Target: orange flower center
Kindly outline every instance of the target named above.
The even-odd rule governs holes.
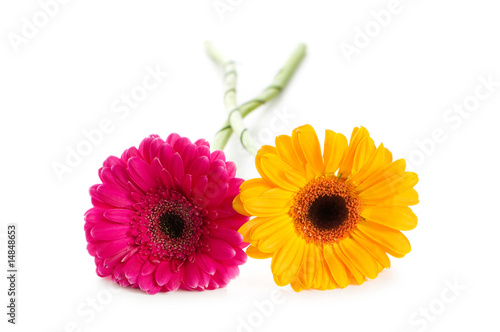
[[[352,187],[347,184],[345,180],[335,177],[327,177],[323,176],[311,181],[296,194],[291,208],[289,212],[293,219],[296,231],[308,242],[313,242],[318,244],[338,242],[347,237],[361,219],[360,213],[361,205],[359,200]]]

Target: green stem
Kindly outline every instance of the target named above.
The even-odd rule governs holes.
[[[256,97],[249,101],[243,104],[238,108],[240,112],[232,112],[235,113],[239,113],[242,118],[246,117],[249,114],[255,109],[271,100],[283,90],[304,57],[306,52],[306,46],[303,44],[299,44],[296,48],[283,67],[276,75],[272,83]],[[221,129],[217,133],[212,146],[213,148],[222,150],[224,148],[233,132],[233,129],[228,119]],[[215,49],[211,43],[207,42],[207,51],[214,61],[222,65],[229,60]]]
[[[251,154],[255,156],[260,147],[256,141],[252,138],[250,134],[244,126],[241,113],[236,101],[236,79],[237,77],[235,64],[213,46],[212,42],[206,42],[207,51],[214,61],[223,66],[224,70],[224,75],[225,91],[224,98],[226,110],[229,112],[228,123],[235,133],[240,137],[240,141],[243,147]],[[216,147],[212,147],[215,151]]]

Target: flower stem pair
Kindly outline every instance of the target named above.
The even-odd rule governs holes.
[[[260,147],[245,127],[243,123],[243,119],[254,110],[272,99],[276,96],[283,90],[304,57],[306,52],[306,46],[303,44],[299,44],[289,58],[283,67],[276,75],[272,83],[267,87],[257,96],[251,100],[238,106],[236,98],[236,83],[237,75],[235,63],[213,46],[212,42],[206,41],[206,48],[209,55],[215,62],[223,67],[224,71],[225,94],[224,95],[225,108],[229,114],[228,119],[221,129],[216,134],[212,148],[215,150],[223,150],[233,132],[238,136],[243,147],[251,154],[255,156]]]

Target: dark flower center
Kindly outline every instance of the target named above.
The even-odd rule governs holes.
[[[322,176],[311,181],[299,190],[294,197],[293,203],[289,213],[293,220],[295,229],[299,235],[308,242],[319,244],[336,243],[350,235],[358,222],[362,220],[360,214],[361,204],[351,184],[346,183],[345,179],[328,176]]]
[[[349,212],[345,199],[337,195],[331,196],[323,196],[319,197],[313,202],[309,208],[307,216],[314,226],[323,230],[331,230],[338,227],[348,218]]]
[[[181,238],[184,230],[185,222],[179,215],[174,213],[167,212],[162,214],[159,218],[160,229],[168,236],[173,239]]]

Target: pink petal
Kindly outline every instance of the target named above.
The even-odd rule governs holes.
[[[125,278],[125,271],[124,273],[125,264],[120,264],[115,267],[113,274],[114,276],[117,280],[121,280]]]
[[[133,157],[137,157],[142,158],[142,157],[139,151],[135,147],[131,147],[123,152],[121,158],[126,164],[130,158]]]
[[[243,179],[237,178],[230,178],[229,181],[228,185],[228,189],[227,196],[231,197],[234,199],[235,196],[239,194],[239,190],[240,186],[244,181]]]
[[[182,155],[183,152],[188,145],[192,143],[191,142],[187,137],[181,137],[173,144],[172,144],[174,151]]]
[[[126,251],[130,245],[127,243],[131,242],[131,238],[123,238],[118,240],[102,242],[99,246],[96,253],[98,257],[104,258],[105,257],[110,257],[115,255],[122,251]]]
[[[107,219],[103,218],[103,213],[108,210],[105,209],[93,208],[92,208],[85,212],[84,219],[87,223],[95,224],[106,220]]]
[[[102,167],[99,171],[99,178],[101,179],[102,183],[106,183],[116,185],[120,185],[116,179],[114,177],[110,167]]]
[[[124,162],[122,160],[115,156],[110,156],[103,162],[103,166],[108,167],[110,167],[114,165],[120,165],[125,166]]]
[[[130,247],[126,249],[113,256],[105,258],[104,257],[104,262],[106,266],[111,267],[117,266],[117,265],[121,264],[124,257],[131,251],[132,251],[131,247]]]
[[[152,141],[158,137],[160,136],[156,135],[150,135],[150,136],[142,140],[142,141],[139,146],[139,151],[143,157],[143,159],[147,161],[147,163],[150,163],[151,159],[150,158],[150,150]]]
[[[210,147],[209,142],[204,139],[199,139],[193,143],[198,147],[205,146],[209,148]]]
[[[148,295],[153,295],[159,292],[162,288],[161,286],[156,286],[156,285],[154,286],[147,291],[146,291]]]
[[[112,240],[119,239],[127,237],[127,233],[130,229],[129,226],[112,223],[101,222],[95,225],[90,232],[93,238],[99,240]]]
[[[130,260],[126,263],[124,273],[125,271],[125,276],[128,280],[130,283],[135,284],[140,273],[143,263],[142,259],[137,255],[135,255],[130,258]]]
[[[131,176],[136,184],[146,192],[152,191],[158,187],[157,183],[155,181],[151,175],[152,171],[150,166],[143,160],[136,157],[129,159],[128,165],[128,169]]]
[[[160,181],[161,183],[161,173],[164,168],[159,159],[159,157],[155,157],[151,162],[151,168],[150,166],[151,172],[151,176],[156,182]]]
[[[208,182],[208,177],[206,176],[197,177],[193,184],[192,189],[192,196],[196,198],[199,197],[203,197],[204,194],[207,188]]]
[[[207,255],[203,253],[197,253],[195,259],[195,261],[201,269],[210,275],[212,275],[215,273],[216,269],[215,261],[210,257]]]
[[[230,278],[226,268],[222,263],[216,262],[216,266],[217,270],[215,274],[211,277],[219,286],[221,288],[226,286],[230,280]]]
[[[182,192],[186,197],[190,197],[191,195],[192,178],[190,174],[185,174],[182,180],[181,184],[181,188]]]
[[[187,171],[194,177],[192,178],[196,178],[203,175],[207,175],[209,170],[210,164],[210,163],[209,159],[205,156],[201,156],[194,160],[189,170]]]
[[[214,290],[220,288],[218,284],[217,284],[213,278],[210,278],[210,280],[208,286],[205,288],[209,290]]]
[[[234,265],[230,265],[224,264],[226,268],[226,270],[230,279],[233,279],[239,275],[239,270],[238,266]]]
[[[240,233],[235,230],[230,229],[222,227],[218,227],[218,228],[210,231],[210,236],[216,238],[220,239],[229,244],[236,247],[240,245],[243,241],[243,237]]]
[[[158,266],[155,272],[155,279],[158,285],[163,286],[167,284],[167,283],[171,278],[173,273],[171,269],[170,264],[168,261],[162,261]]]
[[[104,213],[104,217],[109,220],[118,223],[126,224],[130,224],[137,215],[134,211],[126,209],[109,209],[111,210],[106,210]]]
[[[105,277],[109,276],[112,272],[112,268],[109,268],[105,266],[104,265],[102,262],[96,264],[96,271],[97,275],[101,277]]]
[[[170,280],[167,282],[166,287],[169,291],[176,291],[180,286],[181,285],[183,272],[181,271],[172,274]]]
[[[220,159],[216,159],[212,161],[211,160],[210,168],[211,170],[217,167],[221,167],[225,169],[226,169],[226,162],[224,160]]]
[[[159,152],[161,147],[164,143],[164,142],[160,137],[156,137],[151,143],[150,145],[149,158],[151,163],[155,158],[156,158],[159,156]]]
[[[146,261],[142,267],[141,274],[144,275],[148,275],[153,273],[156,269],[158,265],[154,264],[149,261]]]
[[[183,264],[184,264],[186,260],[176,259],[175,258],[171,260],[171,268],[174,273],[178,272]]]
[[[210,159],[212,162],[219,159],[219,160],[226,161],[224,152],[220,150],[215,150],[217,151],[212,152],[210,156]]]
[[[153,277],[150,273],[150,275],[145,275],[139,274],[137,278],[137,282],[141,290],[147,292],[151,289],[154,288]]]
[[[131,196],[129,191],[121,187],[109,184],[102,184],[98,186],[94,197],[104,202],[117,207],[131,207],[135,202]]]
[[[210,148],[206,146],[199,146],[198,149],[198,157],[203,156],[207,157],[210,161]]]
[[[117,207],[112,205],[111,205],[104,202],[100,200],[95,197],[91,197],[91,203],[94,207],[98,208],[107,209],[112,209]]]
[[[198,286],[204,288],[208,287],[210,280],[211,279],[209,274],[200,269],[199,270],[199,274],[200,276]]]
[[[170,173],[165,169],[164,168],[161,172],[161,180],[163,184],[166,188],[174,188],[174,182],[172,177]]]
[[[176,133],[171,133],[164,142],[168,143],[173,146],[175,143],[180,137],[180,135]]]
[[[184,173],[184,167],[183,162],[179,153],[175,153],[169,158],[168,163],[168,167],[166,167],[170,174],[180,182],[182,180]]]
[[[167,143],[164,143],[160,148],[159,154],[159,158],[162,165],[165,169],[168,165],[168,161],[174,153],[174,151],[171,145]]]
[[[132,180],[128,172],[126,167],[119,165],[115,165],[111,167],[111,172],[115,181],[123,187],[128,189],[129,184],[130,180],[131,182]]]
[[[225,196],[227,197],[217,206],[217,210],[219,215],[219,218],[228,218],[234,216],[242,216],[237,212],[235,211],[233,207],[233,203],[234,197],[229,196]]]
[[[248,257],[246,253],[240,248],[235,248],[236,254],[234,258],[232,260],[236,265],[240,265],[244,264],[247,260]]]
[[[197,287],[198,285],[200,276],[199,275],[199,270],[196,264],[194,263],[187,262],[184,266],[184,277],[183,279],[184,285],[188,287],[193,289]]]
[[[210,250],[208,253],[211,257],[217,260],[228,260],[234,257],[236,253],[234,249],[227,243],[219,239],[213,238],[209,238],[208,241]]]
[[[203,203],[203,207],[215,207],[222,202],[227,193],[228,187],[227,178],[227,174],[226,170],[222,167],[216,167],[209,172],[208,179],[208,184],[204,196],[205,199]]]
[[[237,230],[250,219],[249,218],[248,216],[240,215],[235,215],[230,217],[217,219],[217,223],[222,226],[226,228],[231,228],[229,229]]]
[[[191,144],[187,144],[181,154],[185,169],[186,172],[190,169],[193,162],[197,157],[198,147],[197,149],[196,145],[189,143]]]
[[[226,163],[226,167],[229,178],[234,178],[236,173],[236,167],[235,163],[231,161],[227,161]]]
[[[133,288],[133,285],[126,279],[122,279],[118,281],[119,285],[123,287],[127,287],[129,286]]]

